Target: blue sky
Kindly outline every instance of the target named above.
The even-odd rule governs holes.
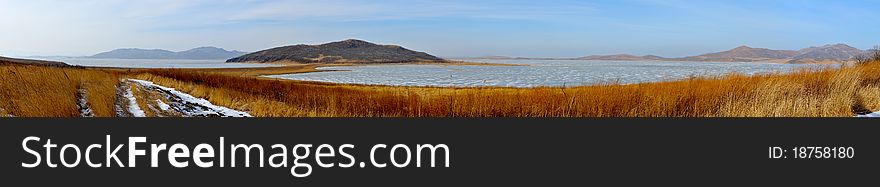
[[[779,49],[793,49],[835,43],[845,43],[864,50],[880,43],[880,0],[780,0],[776,1],[756,0],[604,0],[589,1],[559,0],[535,1],[411,0],[325,0],[319,1],[283,0],[62,0],[0,0],[0,55],[13,56],[46,55],[88,55],[118,48],[154,48],[181,50],[202,46],[215,46],[233,50],[251,51],[291,44],[315,44],[352,38],[387,44],[395,44],[445,57],[496,55],[541,57],[571,57],[599,54],[631,53],[640,55],[651,54],[673,57],[725,50],[741,45]]]

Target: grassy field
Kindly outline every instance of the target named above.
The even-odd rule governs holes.
[[[0,77],[0,115],[27,116],[80,116],[77,110],[78,90],[85,89],[88,101],[97,116],[113,116],[115,88],[121,78],[144,79],[206,99],[215,104],[249,112],[253,116],[276,117],[286,116],[331,117],[552,117],[735,117],[739,116],[760,117],[848,117],[863,112],[880,110],[880,63],[874,59],[855,65],[817,70],[802,70],[795,73],[748,76],[735,74],[713,77],[694,78],[670,82],[621,85],[605,85],[574,87],[504,88],[495,87],[465,88],[373,86],[292,81],[253,77],[259,75],[316,71],[312,65],[270,68],[202,69],[106,70],[14,65],[1,65],[0,71],[4,76]]]
[[[96,116],[110,117],[115,115],[114,103],[116,94],[116,87],[121,73],[117,72],[78,68],[7,64],[0,66],[0,101],[0,116],[49,117],[69,117],[80,116],[81,113],[77,104],[80,98],[84,98],[90,106]],[[79,94],[81,90],[88,94]]]

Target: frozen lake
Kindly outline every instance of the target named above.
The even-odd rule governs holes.
[[[452,66],[430,65],[381,65],[334,67],[323,67],[318,69],[327,70],[342,70],[338,71],[277,75],[265,77],[298,80],[343,83],[387,85],[420,86],[497,86],[520,87],[551,86],[568,86],[591,85],[603,83],[619,83],[623,84],[675,80],[696,76],[719,75],[735,72],[746,74],[777,72],[785,72],[803,68],[820,67],[816,65],[781,64],[744,62],[703,62],[603,61],[549,60],[484,60],[480,62],[519,64],[526,64],[530,66]]]
[[[271,64],[234,63],[225,63],[225,60],[192,60],[170,59],[103,59],[81,58],[41,58],[44,60],[60,61],[72,65],[100,67],[110,67],[133,68],[233,68],[256,67],[263,67],[278,66]]]

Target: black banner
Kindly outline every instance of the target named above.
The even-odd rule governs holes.
[[[3,181],[23,185],[96,185],[103,186],[152,185],[175,186],[186,185],[250,185],[261,184],[295,186],[326,185],[382,185],[405,186],[438,185],[487,185],[546,186],[608,184],[631,185],[751,185],[766,186],[778,184],[789,186],[800,184],[846,186],[875,183],[879,164],[880,128],[876,120],[853,118],[809,118],[777,119],[751,118],[663,119],[628,118],[624,119],[421,119],[397,118],[357,119],[317,118],[286,119],[234,119],[179,118],[175,119],[1,119]],[[108,160],[107,147],[120,147],[115,157]],[[129,161],[131,149],[144,152]],[[46,144],[55,144],[46,153]],[[64,161],[59,157],[64,151]]]

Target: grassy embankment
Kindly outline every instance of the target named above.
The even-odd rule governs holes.
[[[225,70],[165,70],[125,71],[89,70],[31,66],[27,68],[0,65],[0,72],[4,75],[0,80],[0,115],[31,116],[78,116],[75,103],[77,87],[83,86],[90,91],[89,102],[100,116],[112,115],[114,86],[122,76],[147,80],[183,91],[197,97],[205,98],[215,104],[249,112],[256,116],[390,116],[533,117],[606,117],[629,116],[649,117],[768,116],[793,116],[797,117],[826,116],[848,117],[860,112],[880,110],[880,62],[876,59],[836,69],[804,70],[792,73],[749,76],[735,74],[713,77],[693,78],[679,81],[623,85],[601,85],[565,88],[551,87],[529,88],[499,88],[495,87],[475,88],[405,87],[354,85],[277,80],[250,76],[292,71],[313,71],[312,67],[303,66],[260,70],[248,68]]]

